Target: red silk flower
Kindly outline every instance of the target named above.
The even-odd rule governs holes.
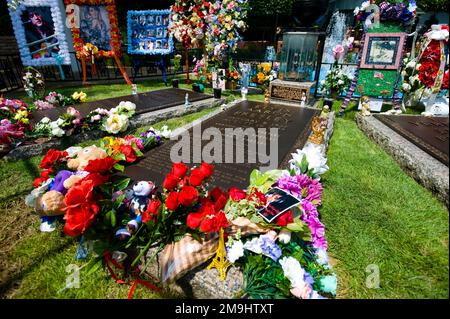
[[[142,214],[142,222],[145,223],[149,220],[153,221],[156,217],[158,215],[158,211],[161,204],[161,201],[157,200],[151,200],[146,210]]]
[[[42,169],[46,169],[50,168],[58,161],[68,156],[68,153],[64,151],[64,152],[59,151],[59,150],[50,149],[40,162],[40,168]]]
[[[117,161],[112,158],[112,157],[108,156],[108,157],[101,159],[96,159],[90,160],[84,170],[91,173],[98,173],[103,174],[108,173],[110,172]]]
[[[166,208],[170,210],[174,211],[178,208],[179,204],[178,197],[178,193],[176,192],[171,192],[166,199],[165,204]]]
[[[93,199],[93,191],[94,185],[92,180],[83,181],[77,184],[70,188],[64,199],[64,202],[66,206],[66,213],[64,218],[66,221],[64,228],[64,232],[69,236],[76,236],[82,234],[93,224],[96,215],[100,210],[100,206]]]
[[[180,179],[184,178],[188,170],[188,166],[186,164],[182,163],[173,163],[172,170],[172,174],[176,177]]]
[[[234,187],[231,187],[228,192],[230,196],[230,198],[234,201],[239,201],[246,198],[246,192],[238,188]]]
[[[128,163],[132,163],[136,161],[137,157],[136,153],[132,147],[133,146],[127,145],[122,145],[121,147],[120,145],[119,151],[125,155],[125,159]]]
[[[277,225],[281,226],[285,226],[291,223],[293,223],[293,218],[292,211],[290,210],[286,212],[279,216],[276,220]]]
[[[178,200],[181,205],[185,206],[189,206],[198,200],[198,192],[196,188],[192,186],[184,186],[178,194]]]
[[[171,173],[168,173],[163,183],[163,188],[168,190],[172,190],[176,187],[177,187],[179,180],[176,176]]]

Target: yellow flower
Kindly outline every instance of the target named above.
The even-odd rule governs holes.
[[[267,73],[271,71],[271,67],[269,63],[262,63],[261,65],[264,71],[265,72]]]
[[[259,72],[257,75],[258,82],[260,83],[264,82],[266,77],[265,76],[262,72]]]
[[[85,102],[87,98],[87,94],[81,91],[79,92],[75,92],[72,94],[72,98],[77,101],[84,102]]]

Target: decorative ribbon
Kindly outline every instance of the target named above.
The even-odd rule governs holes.
[[[123,284],[132,285],[128,294],[128,299],[132,299],[133,293],[137,285],[140,284],[150,289],[158,292],[160,289],[148,281],[144,280],[140,277],[140,273],[138,267],[134,267],[133,270],[137,278],[133,280],[128,280],[126,281],[119,278],[114,271],[111,266],[112,265],[119,269],[124,269],[123,265],[120,264],[113,259],[109,251],[105,251],[104,256],[105,262],[108,269],[112,278],[119,284]]]
[[[58,68],[61,76],[61,78],[64,82],[65,78],[65,75],[62,67],[62,63],[64,58],[59,54],[57,54],[54,56],[57,63]]]
[[[440,41],[440,66],[438,71],[436,77],[434,84],[432,88],[432,93],[429,98],[427,105],[427,106],[431,106],[434,102],[438,93],[439,93],[439,89],[441,88],[445,70],[445,64],[446,60],[445,55],[445,44],[443,40]]]
[[[81,260],[86,258],[89,252],[89,247],[83,235],[80,240],[79,244],[77,248],[76,256],[76,260]]]
[[[357,83],[359,78],[359,66],[361,62],[362,58],[362,51],[364,50],[359,50],[358,56],[357,59],[357,63],[358,67],[356,69],[350,86],[347,92],[344,102],[343,102],[340,110],[339,113],[343,113],[350,102],[356,88]],[[366,33],[363,33],[362,37],[361,38],[361,48],[365,47],[364,46],[365,39]]]

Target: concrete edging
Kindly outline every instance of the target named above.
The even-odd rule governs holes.
[[[405,172],[423,186],[429,190],[441,201],[449,208],[449,168],[445,165],[413,144],[372,116],[362,116],[358,113],[355,118],[358,127],[372,140],[376,143],[389,154],[390,154]]]

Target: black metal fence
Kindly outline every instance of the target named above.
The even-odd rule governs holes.
[[[143,78],[154,77],[163,75],[163,69],[168,74],[173,74],[174,70],[172,65],[170,56],[159,57],[145,56],[132,56],[124,54],[121,60],[125,68],[128,75],[133,81],[138,78]],[[22,79],[24,67],[18,52],[13,54],[4,54],[0,55],[0,95],[23,87]],[[59,82],[63,81],[67,82],[82,81],[82,69],[81,62],[77,59],[71,59],[77,62],[75,65],[63,65],[64,79],[62,77],[58,66],[42,66],[36,67],[42,74],[47,82]],[[86,69],[86,81],[99,81],[118,80],[123,79],[122,73],[113,59],[95,59],[96,70],[95,75],[89,65]],[[191,59],[199,55],[198,50],[192,50],[189,54]],[[178,72],[186,72],[183,62]],[[70,52],[71,56],[75,58],[75,52]],[[194,67],[193,63],[190,63],[190,71]]]

